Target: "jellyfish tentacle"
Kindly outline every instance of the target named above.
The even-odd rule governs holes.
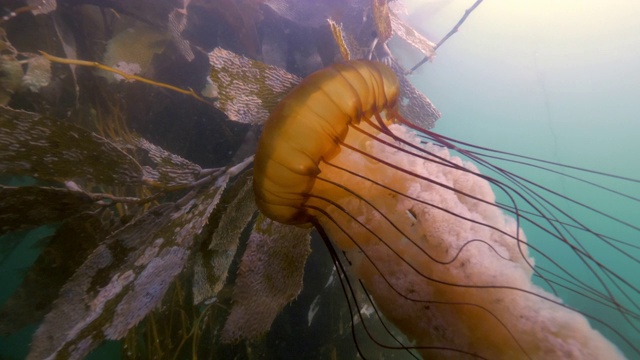
[[[557,295],[556,289],[567,289],[595,303],[602,302],[634,328],[640,316],[632,307],[639,307],[632,298],[640,289],[590,250],[577,236],[578,231],[587,232],[621,253],[623,243],[614,243],[544,197],[546,189],[490,162],[462,143],[410,124],[397,111],[399,85],[394,73],[384,64],[358,60],[333,65],[309,76],[279,103],[268,119],[258,145],[254,168],[254,189],[259,209],[273,220],[297,226],[314,226],[323,234],[328,247],[340,249],[348,257],[350,268],[387,318],[416,343],[411,347],[427,357],[433,350],[452,351],[482,358],[526,358],[571,356],[621,358],[617,349],[589,325],[587,319],[601,324],[639,355],[640,350],[623,332],[597,316],[571,308],[554,295],[531,281],[533,276],[540,279]],[[591,280],[585,280],[568,269],[562,261],[526,239],[520,224],[532,225],[558,242],[587,272]],[[449,150],[458,152],[500,176],[483,175],[476,166],[450,155]],[[545,265],[535,267],[530,252],[539,253]],[[497,201],[492,185],[508,198],[503,202]],[[354,298],[352,283],[348,282],[342,289]],[[431,311],[425,304],[442,304],[438,311]],[[426,138],[438,146],[424,144]]]
[[[570,243],[561,233],[561,232],[549,218],[545,216],[545,221],[549,223],[552,228],[548,229],[529,218],[521,215],[515,208],[516,222],[522,217],[550,235],[565,243],[580,259],[590,270],[607,293],[608,300],[614,300],[613,293],[607,284],[591,266],[588,261],[593,262],[604,274],[609,280],[613,276],[637,294],[640,294],[640,288],[636,286],[616,273],[593,257],[570,231],[569,234],[579,246]],[[528,188],[514,177],[569,201],[636,230],[640,230],[640,228],[559,193],[535,183],[525,178],[499,168],[492,164],[488,163],[487,167],[495,168],[513,182],[517,186],[534,198],[533,200],[539,203],[541,207],[546,209],[545,204],[540,204],[536,198],[540,199],[557,211],[571,220],[584,230],[589,232],[604,241],[604,237],[596,232],[591,231],[587,226],[556,205],[550,202]],[[480,163],[487,164],[487,161],[466,150],[450,144],[451,139],[411,124],[399,115],[396,115],[400,122],[418,131],[432,135],[435,141],[441,142],[443,146],[452,149],[454,148]],[[541,210],[531,202],[531,200],[509,185],[481,174],[474,173],[474,175],[484,178],[502,189],[515,204],[510,193],[503,189],[503,185],[517,195],[541,215],[543,214]],[[402,137],[395,136],[391,131],[384,131],[397,141],[423,152],[425,151],[414,144],[407,143]],[[634,257],[617,246],[609,243],[610,246],[624,256],[640,264],[640,259]],[[626,297],[630,300],[630,295],[620,288],[616,281],[610,282]],[[611,175],[601,172],[582,168],[572,167],[572,168],[601,175]],[[640,182],[640,180],[612,175],[610,176],[633,182]],[[580,284],[587,285],[567,272],[566,273]],[[537,252],[549,260],[555,262],[542,252]],[[636,308],[640,309],[640,304],[630,301]],[[630,310],[620,307],[620,312],[624,313]],[[559,221],[554,214],[550,213],[551,217]],[[631,196],[624,196],[633,200],[638,200]],[[543,280],[549,282],[546,277],[540,276]],[[638,330],[635,325],[629,322],[631,326]],[[384,122],[378,122],[384,127]],[[534,269],[539,276],[541,275]],[[589,285],[588,288],[594,289]],[[467,143],[459,142],[466,145]]]

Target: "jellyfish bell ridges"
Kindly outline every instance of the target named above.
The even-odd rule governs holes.
[[[534,259],[529,254],[525,236],[516,221],[495,205],[495,196],[489,183],[472,164],[450,155],[445,147],[423,143],[421,136],[403,124],[395,109],[399,85],[391,70],[383,64],[359,60],[334,65],[314,73],[285,97],[269,118],[259,142],[254,171],[254,186],[258,206],[266,216],[284,223],[320,227],[349,260],[353,274],[360,279],[382,313],[413,342],[409,347],[417,349],[425,357],[459,357],[466,354],[482,358],[597,359],[625,358],[617,348],[594,329],[583,315],[562,304],[562,300],[532,283]]]

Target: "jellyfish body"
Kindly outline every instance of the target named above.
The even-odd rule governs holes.
[[[265,215],[276,221],[301,226],[317,226],[346,255],[355,276],[359,278],[381,312],[412,341],[407,347],[417,349],[425,358],[594,359],[624,358],[617,348],[591,327],[584,316],[563,304],[562,300],[530,282],[535,270],[526,239],[517,221],[503,213],[487,180],[475,166],[451,155],[445,147],[424,143],[423,138],[407,126],[396,110],[399,93],[398,81],[392,71],[380,62],[352,61],[328,67],[309,76],[281,102],[268,119],[259,143],[254,168],[254,188],[258,206]]]

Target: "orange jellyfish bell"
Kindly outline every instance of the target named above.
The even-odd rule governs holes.
[[[311,75],[285,97],[269,117],[258,145],[254,169],[254,189],[258,206],[264,214],[275,221],[301,226],[317,226],[348,257],[353,274],[361,280],[379,310],[406,335],[412,344],[401,347],[417,349],[425,358],[557,359],[608,359],[623,358],[618,349],[593,328],[583,315],[563,304],[562,300],[530,282],[535,270],[526,239],[516,220],[505,215],[496,202],[488,177],[481,175],[475,166],[451,155],[445,147],[425,143],[419,129],[414,129],[395,111],[399,95],[399,83],[393,71],[382,63],[358,60],[333,65]]]
[[[310,199],[309,194],[319,173],[322,160],[329,160],[341,151],[341,145],[349,131],[349,125],[357,126],[363,118],[367,119],[386,108],[393,108],[398,97],[399,85],[396,77],[392,70],[382,64],[361,61],[336,64],[317,72],[304,79],[300,85],[280,102],[267,121],[258,145],[260,150],[256,152],[254,187],[258,206],[263,213],[272,219],[283,223],[301,225],[310,223],[313,211],[302,205]]]

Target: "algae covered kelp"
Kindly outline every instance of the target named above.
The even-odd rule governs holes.
[[[482,4],[477,0],[458,13],[439,43],[431,41],[406,24],[402,2],[372,0],[324,1],[251,0],[131,1],[28,1],[12,0],[0,24],[3,90],[0,94],[0,230],[0,263],[21,281],[1,296],[0,329],[2,345],[31,330],[21,352],[0,351],[0,357],[83,358],[108,339],[122,358],[310,358],[399,357],[534,358],[558,352],[577,359],[590,346],[565,346],[585,334],[586,343],[615,351],[590,327],[598,325],[633,357],[638,320],[637,284],[619,267],[579,239],[625,254],[632,269],[639,263],[633,236],[601,233],[573,212],[563,212],[540,187],[493,160],[508,155],[458,141],[430,131],[441,112],[412,84],[395,51],[400,48],[428,61]],[[274,222],[283,219],[264,206],[289,206],[294,197],[297,210],[309,215],[295,227]],[[606,318],[588,308],[577,311],[554,295],[566,290],[579,299],[608,308]],[[539,247],[518,230],[526,225],[539,228],[553,248]],[[527,163],[542,174],[556,171],[532,158],[512,157],[511,164]],[[283,172],[313,177],[301,191]],[[561,169],[578,171],[564,179],[573,181],[594,173],[555,163]],[[583,264],[584,275],[563,267],[568,258]],[[316,160],[299,164],[301,148]],[[355,73],[348,63],[375,70]],[[287,127],[301,118],[310,127]],[[639,181],[621,178],[632,190]],[[264,136],[257,147],[260,129],[268,121]],[[636,209],[638,198],[622,196]],[[32,243],[31,260],[21,258]],[[532,277],[542,281],[545,290],[530,282]],[[335,131],[321,121],[342,127]],[[592,182],[580,184],[602,190]]]

